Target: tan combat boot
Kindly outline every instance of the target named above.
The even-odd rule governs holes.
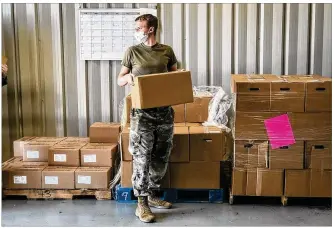
[[[138,203],[135,214],[141,221],[146,223],[150,223],[155,221],[155,216],[152,212],[149,206],[148,207],[148,202],[147,197],[138,197]]]
[[[170,209],[172,206],[172,204],[166,201],[162,200],[157,197],[153,195],[154,196],[149,196],[148,199],[149,206],[160,209]]]

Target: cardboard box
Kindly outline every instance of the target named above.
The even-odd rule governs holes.
[[[306,80],[305,77],[299,77],[305,80],[306,88],[305,109],[306,112],[331,112],[332,110],[332,79],[327,77],[319,77],[313,76],[312,78],[308,77]]]
[[[296,140],[332,140],[332,112],[322,112],[320,113],[289,113],[289,118],[292,129]]]
[[[269,148],[269,168],[272,169],[303,169],[304,167],[304,141],[296,141],[296,143],[292,145],[282,147],[275,149]]]
[[[67,145],[62,145],[56,144],[56,145],[50,148],[49,151],[49,159],[48,164],[51,166],[69,166],[76,167],[80,166],[80,150],[83,146],[73,145],[75,146]]]
[[[122,120],[123,125],[127,124],[125,123],[130,123],[130,115],[132,106],[131,95],[127,95],[129,96],[126,96],[123,109]]]
[[[225,145],[226,139],[225,132],[218,128],[214,127],[205,127],[202,126],[198,127],[189,127],[190,141],[190,161],[222,161],[225,155],[226,151],[226,143]]]
[[[259,196],[282,196],[283,194],[283,187],[284,171],[282,170],[270,170],[261,168],[257,168],[257,182],[256,195]]]
[[[189,103],[193,102],[193,94],[191,78],[190,71],[174,71],[158,74],[152,74],[148,75],[138,76],[134,78],[134,86],[132,86],[131,91],[132,107],[135,108],[142,109],[175,105]]]
[[[267,167],[267,155],[269,147],[268,142],[269,141],[254,141],[238,140],[234,142],[234,167],[243,168],[263,168]]]
[[[247,177],[247,170],[242,168],[233,168],[232,177],[232,191],[231,189],[232,195],[241,196],[246,195]]]
[[[310,170],[306,169],[307,170],[286,170],[285,173],[285,186],[284,195],[290,197],[308,197],[310,194]]]
[[[172,107],[174,111],[174,123],[181,123],[186,122],[185,111],[185,104],[178,104],[180,105],[176,105],[172,106]]]
[[[121,186],[124,187],[128,188],[132,188],[132,182],[133,166],[132,161],[122,161],[121,168]]]
[[[133,166],[133,162],[131,161],[122,161],[121,170],[122,170],[121,177],[121,186],[123,187],[132,188],[132,182]],[[170,164],[169,164],[165,175],[161,182],[161,188],[170,188],[171,185],[170,180]]]
[[[231,84],[231,92],[236,94],[236,111],[245,111],[249,112],[256,111],[270,111],[270,96],[271,80],[277,80],[277,76],[271,75],[248,75],[244,74],[234,75],[232,73]]]
[[[14,141],[13,143],[14,155],[15,156],[23,156],[23,145],[33,139],[35,137],[27,136],[25,137],[24,137]]]
[[[314,169],[318,169],[322,170],[327,169],[329,170],[332,169],[332,145],[331,141],[307,141],[306,144],[306,168]]]
[[[61,140],[61,143],[89,143],[90,140],[89,137],[69,137],[65,138],[62,142]]]
[[[332,197],[332,170],[312,170],[310,174],[310,196],[313,197]]]
[[[171,182],[171,188],[188,189],[186,188],[201,189],[220,189],[220,162],[190,162],[188,163],[171,163],[170,166],[171,178],[170,176]]]
[[[75,171],[78,167],[68,167],[54,166],[50,166],[45,168],[42,172],[42,188],[45,189],[74,189],[75,187]]]
[[[132,105],[131,99],[131,95],[127,95],[129,96],[126,96],[123,110],[122,123],[123,126],[127,124],[125,123],[130,123],[130,116]],[[180,105],[176,105],[172,106],[172,107],[174,111],[174,123],[181,123],[185,122],[185,104],[178,104]]]
[[[90,167],[113,167],[113,162],[115,158],[117,150],[118,150],[118,144],[107,144],[93,143],[89,143],[80,149],[81,165],[81,166]]]
[[[42,185],[42,171],[44,170],[45,166],[35,166],[19,165],[21,166],[15,165],[10,165],[2,169],[3,188],[14,189],[41,189]]]
[[[48,154],[49,148],[50,148],[56,144],[56,142],[55,141],[49,142],[51,141],[29,141],[23,145],[23,161],[40,162],[48,162]]]
[[[253,196],[282,196],[283,192],[283,170],[271,170],[260,168],[254,169],[234,168],[232,178],[232,195],[237,195],[244,196],[242,195]]]
[[[296,112],[304,112],[305,96],[305,85],[302,80],[294,77],[280,77],[281,79],[271,82],[271,106],[270,110],[273,111]]]
[[[132,156],[129,151],[128,149],[129,147],[129,134],[130,130],[128,124],[127,126],[123,128],[121,135],[121,143],[120,147],[122,151],[122,161],[132,161]]]
[[[208,110],[209,104],[212,98],[213,97],[194,97],[194,101],[191,103],[187,103],[185,106],[186,112],[185,110],[186,116],[186,122],[194,122],[201,123],[207,121],[208,117]]]
[[[278,116],[283,114],[285,113],[273,112],[236,112],[234,135],[236,140],[268,140],[267,132],[266,131],[265,127],[264,120]],[[290,121],[291,123],[291,118]]]
[[[90,126],[89,134],[91,143],[118,143],[120,131],[120,124],[116,123],[108,123],[96,122]]]
[[[78,167],[75,172],[75,188],[78,189],[108,189],[112,176],[110,167]]]
[[[169,160],[171,162],[189,162],[190,156],[190,147],[189,142],[190,144],[189,133],[189,128],[187,127],[174,127],[173,147]]]

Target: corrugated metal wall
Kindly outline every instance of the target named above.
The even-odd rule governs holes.
[[[81,61],[77,58],[78,52],[76,37],[76,8],[157,8],[162,28],[158,37],[161,42],[172,46],[179,61],[179,68],[191,69],[194,85],[219,85],[229,92],[230,73],[319,74],[332,77],[332,9],[331,4],[99,4],[84,4],[2,4],[2,22],[3,54],[9,57],[9,86],[2,89],[3,127],[3,151],[12,151],[11,142],[22,135],[73,136],[85,136],[88,132],[88,126],[95,121],[119,121],[118,106],[129,89],[117,87],[117,76],[121,66],[119,61]]]

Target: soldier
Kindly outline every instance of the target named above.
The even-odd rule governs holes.
[[[153,222],[155,217],[149,206],[156,208],[167,209],[171,208],[172,204],[168,202],[161,200],[156,196],[156,190],[160,188],[161,180],[165,176],[172,147],[173,137],[173,133],[174,111],[171,106],[146,109],[132,109],[130,116],[130,135],[129,150],[133,157],[133,169],[132,182],[135,196],[138,196],[138,204],[135,214],[142,222]],[[177,71],[177,61],[173,49],[169,46],[156,42],[156,34],[158,26],[158,18],[150,14],[145,14],[136,18],[135,38],[141,43],[127,49],[122,62],[122,67],[118,79],[118,86],[124,86],[128,84],[133,84],[133,77],[143,75],[173,71]]]

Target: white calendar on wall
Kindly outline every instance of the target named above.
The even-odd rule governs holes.
[[[135,19],[139,16],[146,13],[150,13],[156,16],[158,10],[154,9],[140,8],[142,9],[79,9],[79,36],[80,58],[82,60],[121,60],[127,48],[138,43],[134,37]]]

